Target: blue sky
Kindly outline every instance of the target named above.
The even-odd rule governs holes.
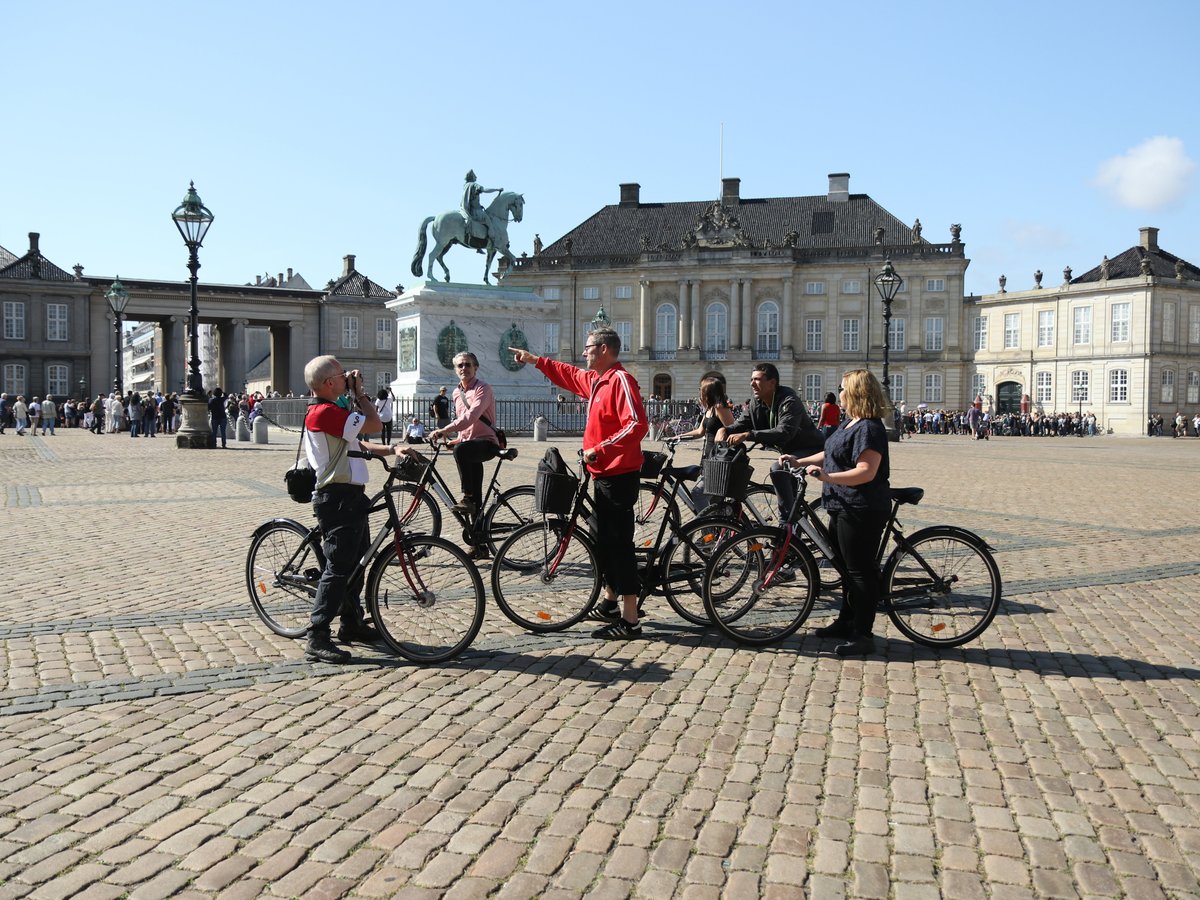
[[[44,0],[0,6],[0,244],[20,255],[36,230],[44,253],[64,268],[81,262],[90,275],[185,279],[186,252],[169,218],[191,179],[216,218],[201,255],[203,280],[236,284],[293,267],[317,288],[340,273],[342,255],[355,253],[359,270],[387,286],[414,283],[409,268],[421,219],[457,205],[464,172],[473,166],[482,184],[524,192],[526,220],[509,228],[516,250],[530,249],[535,231],[548,243],[618,196],[619,182],[639,181],[643,201],[714,200],[719,191],[721,122],[724,126],[724,175],[740,177],[743,197],[823,194],[829,172],[851,172],[851,191],[867,193],[907,223],[920,217],[927,240],[946,241],[950,223],[961,223],[968,256],[967,291],[991,292],[1004,272],[1011,290],[1030,286],[1036,268],[1054,285],[1067,264],[1079,273],[1136,243],[1138,226],[1158,226],[1163,248],[1200,264],[1200,218],[1195,161],[1200,158],[1200,126],[1193,107],[1200,63],[1187,38],[1200,24],[1200,5],[1193,2],[885,3],[408,3],[342,2],[77,3]],[[456,281],[478,281],[481,258],[458,249],[446,257]]]

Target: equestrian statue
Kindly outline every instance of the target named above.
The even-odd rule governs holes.
[[[484,284],[490,284],[489,275],[493,260],[497,253],[505,260],[507,267],[511,267],[515,260],[510,250],[507,229],[510,213],[514,222],[521,222],[523,215],[523,195],[501,189],[488,189],[479,184],[473,170],[466,173],[461,208],[426,218],[419,228],[419,241],[413,260],[411,270],[414,276],[422,277],[422,261],[427,248],[426,229],[432,221],[433,248],[429,252],[427,265],[429,281],[434,279],[434,262],[440,263],[445,275],[445,281],[450,282],[450,274],[443,255],[456,243],[486,254]],[[486,193],[496,193],[497,197],[484,209],[479,198]]]

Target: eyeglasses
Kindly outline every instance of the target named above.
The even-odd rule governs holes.
[[[591,350],[599,351],[599,349],[607,345],[603,344],[585,344],[583,351],[585,353]]]

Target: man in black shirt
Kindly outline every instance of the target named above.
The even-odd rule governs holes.
[[[822,449],[825,437],[816,428],[801,399],[793,389],[779,385],[779,371],[772,363],[760,363],[755,366],[751,378],[752,400],[742,415],[729,426],[717,431],[716,440],[736,444],[748,439],[790,455],[804,456]],[[776,462],[771,467],[771,478],[780,505],[781,522],[788,515],[795,497],[795,482],[791,475]]]

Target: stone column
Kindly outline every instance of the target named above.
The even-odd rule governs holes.
[[[793,325],[792,302],[792,277],[783,277],[783,288],[781,318],[781,347],[784,352],[791,352],[794,348],[792,329]]]
[[[640,280],[639,285],[639,350],[643,353],[649,353],[652,345],[650,340],[651,330],[653,320],[650,308],[651,281],[647,280]]]
[[[741,325],[742,331],[741,346],[747,348],[754,347],[752,333],[753,321],[752,284],[751,279],[747,278],[742,283],[741,295],[742,317]]]
[[[245,325],[249,323],[247,319],[235,318],[217,326],[220,345],[219,372],[220,385],[226,393],[243,391],[247,373]]]
[[[691,319],[690,344],[693,349],[703,349],[703,329],[702,324],[703,312],[700,297],[700,283],[697,279],[690,282],[691,288],[691,296],[690,303],[692,315]]]
[[[688,281],[681,279],[678,283],[679,287],[678,308],[678,348],[682,350],[688,348],[690,335],[688,304]]]
[[[290,381],[290,366],[293,329],[287,324],[275,324],[270,327],[270,383],[273,390],[278,390],[285,395],[289,389],[298,395],[306,393],[307,389],[298,387],[297,383]]]
[[[729,325],[729,345],[731,350],[741,348],[741,311],[738,288],[739,282],[735,277],[730,280]]]
[[[174,393],[183,392],[186,373],[186,316],[172,316],[162,322],[163,338],[162,347],[164,371],[164,389]]]

